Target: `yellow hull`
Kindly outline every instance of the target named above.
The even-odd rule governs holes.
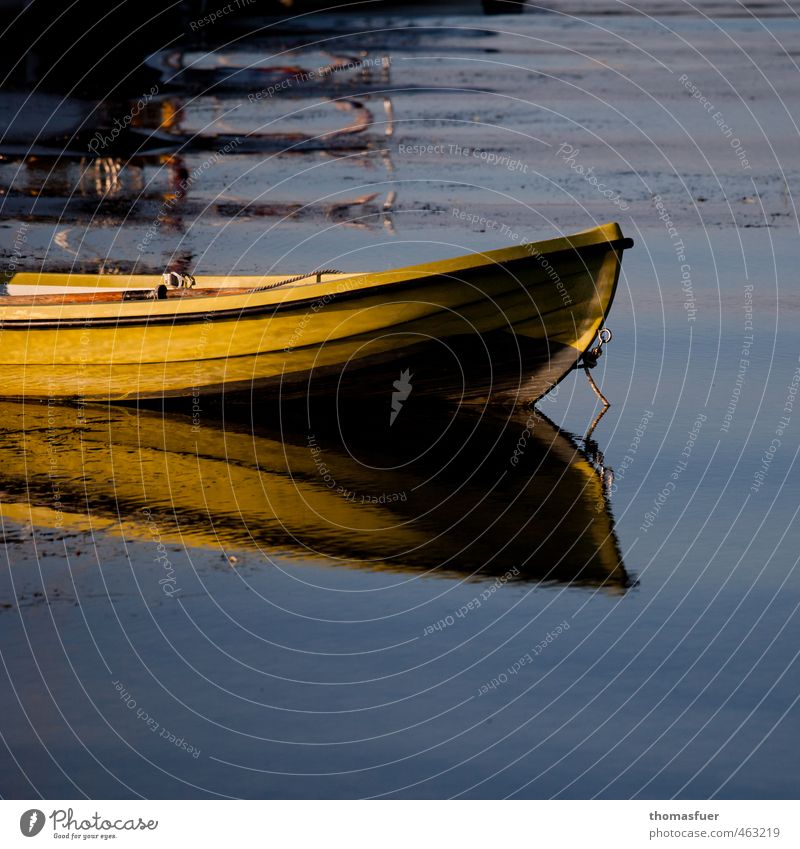
[[[560,380],[591,344],[611,306],[623,251],[630,243],[613,223],[569,237],[373,274],[326,274],[319,281],[307,279],[269,289],[275,278],[197,278],[197,289],[173,291],[164,300],[123,300],[114,289],[154,289],[162,280],[153,276],[18,274],[10,279],[9,291],[22,293],[0,301],[0,344],[4,353],[0,398],[126,400],[258,391],[298,394],[326,392],[346,382],[381,377],[408,368],[418,375],[417,391],[478,399],[500,394],[534,400]],[[64,294],[54,297],[52,291],[64,287]]]

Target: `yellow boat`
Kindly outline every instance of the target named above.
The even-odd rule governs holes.
[[[375,391],[384,392],[400,375],[413,376],[413,392],[468,401],[534,401],[558,383],[590,347],[609,310],[617,283],[623,250],[633,245],[616,224],[608,224],[571,236],[376,273],[316,273],[298,278],[153,276],[16,273],[6,280],[9,296],[0,298],[0,341],[3,369],[0,398],[106,401],[257,393],[263,397],[282,397]]]
[[[571,438],[535,412],[505,416],[474,412],[466,405],[453,414],[420,410],[390,426],[386,416],[372,421],[319,418],[330,425],[309,431],[307,419],[283,424],[280,430],[192,417],[104,405],[83,407],[5,402],[0,404],[0,511],[5,531],[29,523],[55,537],[89,534],[69,542],[66,550],[96,545],[101,559],[106,536],[234,553],[251,552],[309,563],[479,579],[562,584],[621,593],[632,584],[621,560],[603,478]]]

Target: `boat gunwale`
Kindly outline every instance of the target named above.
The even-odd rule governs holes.
[[[100,306],[116,308],[114,312],[95,315],[24,317],[3,318],[3,312],[27,307],[47,312],[62,312],[65,307],[81,308],[87,305],[68,301],[58,304],[38,305],[34,302],[9,304],[0,302],[0,329],[13,330],[107,327],[167,324],[177,325],[194,324],[220,320],[226,321],[274,314],[284,311],[309,309],[322,301],[326,304],[358,298],[365,298],[382,291],[409,288],[459,272],[472,272],[484,268],[569,253],[580,255],[617,249],[621,252],[633,246],[633,240],[623,237],[618,224],[609,224],[572,236],[521,245],[489,252],[464,255],[456,258],[381,272],[356,274],[321,283],[297,284],[271,288],[233,289],[214,290],[215,294],[169,300],[101,302]],[[276,300],[227,308],[223,305],[215,308],[210,305],[230,297],[250,298],[254,295],[303,291],[308,289],[323,290],[308,293],[307,297]],[[616,238],[575,242],[579,238],[605,232],[610,228],[620,235]],[[151,307],[149,311],[125,316],[118,308],[123,305]],[[367,281],[360,285],[345,285],[352,280]],[[178,309],[185,304],[188,309]]]

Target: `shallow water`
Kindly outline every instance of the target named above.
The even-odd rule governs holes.
[[[796,795],[797,651],[798,373],[797,221],[793,194],[798,175],[796,21],[773,16],[701,19],[660,3],[646,16],[577,17],[559,14],[488,18],[308,19],[289,33],[263,32],[213,52],[215,34],[188,57],[199,59],[149,104],[140,124],[169,135],[170,151],[124,159],[6,157],[0,164],[6,254],[11,268],[159,270],[171,264],[207,272],[377,268],[493,247],[616,220],[633,239],[609,322],[615,336],[593,375],[613,404],[587,440],[583,438],[600,406],[579,373],[538,405],[544,415],[519,465],[509,463],[527,421],[424,408],[410,395],[390,428],[390,394],[362,401],[370,426],[329,418],[281,422],[267,409],[224,424],[209,410],[192,417],[7,405],[0,411],[0,479],[6,554],[0,579],[0,642],[3,657],[1,791],[7,797],[143,796],[790,797]],[[333,56],[376,59],[368,71],[305,79],[252,103],[250,97],[284,77],[269,69],[290,64],[293,75],[320,66],[320,38]],[[601,196],[576,165],[593,168],[619,202]],[[196,175],[156,228],[154,220],[186,175]],[[740,143],[735,149],[713,116],[718,111]],[[678,78],[683,74],[713,108],[709,111]],[[131,104],[109,102],[104,113],[124,116]],[[357,133],[334,133],[361,120]]]

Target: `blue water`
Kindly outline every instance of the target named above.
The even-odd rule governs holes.
[[[188,195],[186,218],[161,229],[142,257],[135,250],[153,210],[94,222],[79,208],[61,241],[63,186],[30,226],[19,259],[52,269],[115,267],[162,268],[175,256],[206,272],[325,265],[359,269],[504,245],[504,232],[456,220],[452,208],[470,208],[529,235],[569,231],[614,218],[637,243],[626,255],[610,321],[614,336],[593,375],[612,405],[590,436],[614,476],[608,508],[629,585],[621,592],[569,582],[509,581],[466,616],[454,615],[493,584],[460,573],[366,568],[340,554],[350,541],[346,528],[311,542],[321,553],[299,554],[289,539],[266,546],[167,543],[181,592],[165,595],[153,540],[141,533],[53,529],[4,519],[5,553],[0,579],[1,794],[7,797],[271,797],[788,798],[796,796],[798,697],[798,458],[800,426],[796,218],[791,191],[797,180],[796,140],[782,104],[797,105],[797,86],[775,44],[756,21],[669,20],[697,50],[648,20],[523,16],[502,34],[475,35],[457,27],[487,27],[485,19],[459,19],[438,36],[400,30],[364,37],[364,49],[391,56],[395,135],[387,144],[383,125],[370,128],[374,150],[350,155],[232,153],[213,165]],[[581,373],[568,377],[538,408],[580,442],[600,407]],[[396,143],[438,142],[442,137],[500,150],[532,167],[524,175],[480,161],[403,157]],[[737,127],[754,164],[745,173],[726,139],[674,78],[687,72]],[[609,205],[554,155],[566,138],[629,201],[627,212]],[[156,186],[155,209],[169,180],[156,160],[137,163],[122,174],[121,200],[131,197],[141,170]],[[748,100],[705,66],[706,59],[756,78],[759,100]],[[731,50],[725,32],[733,32],[783,98],[783,104]],[[183,98],[202,117],[249,89]],[[6,186],[24,179],[44,186],[46,176],[8,161],[0,167]],[[365,210],[331,211],[329,193],[354,197],[377,191]],[[658,217],[652,195],[660,194],[680,235],[673,237]],[[252,210],[249,201],[288,203],[299,198],[309,209]],[[533,67],[556,74],[519,99]],[[438,78],[421,59],[436,47],[448,69]],[[770,31],[788,43],[797,23],[772,20]],[[437,91],[457,82],[482,90],[468,96]],[[516,66],[474,69],[475,60],[498,57]],[[67,187],[78,179],[76,164],[56,169]],[[381,117],[383,96],[370,89],[366,102]],[[381,206],[393,187],[399,194],[389,215]],[[477,522],[445,533],[477,536]],[[191,171],[209,155],[195,152],[185,164]],[[312,95],[296,89],[290,112]],[[358,94],[359,82],[342,82],[342,94]],[[519,128],[546,141],[545,147],[520,137]],[[634,39],[638,48],[620,53],[621,38]],[[386,491],[396,489],[396,473],[387,473]],[[413,394],[402,414],[415,416]],[[603,70],[592,58],[621,67]],[[19,232],[21,213],[6,232]]]

